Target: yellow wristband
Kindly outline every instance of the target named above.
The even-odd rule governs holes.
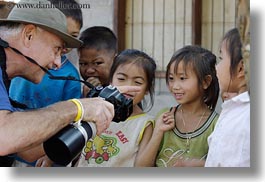
[[[70,99],[69,101],[73,102],[77,107],[78,111],[76,116],[74,120],[76,122],[81,121],[83,118],[84,111],[82,103],[77,99]]]

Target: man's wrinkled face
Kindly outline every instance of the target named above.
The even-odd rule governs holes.
[[[35,36],[30,45],[27,51],[28,51],[27,55],[32,58],[40,65],[47,69],[58,68],[61,66],[61,56],[63,48],[63,41],[57,36],[45,30],[38,28],[37,29],[37,33],[33,36]],[[37,66],[31,63],[30,63],[29,74],[27,75],[31,75],[29,79],[35,83],[39,83],[44,75],[46,73]],[[28,76],[25,77],[28,78]]]

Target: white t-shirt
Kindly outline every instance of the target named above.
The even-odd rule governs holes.
[[[129,117],[126,121],[117,123],[113,122],[111,123],[109,128],[104,131],[101,135],[89,140],[83,150],[78,163],[76,167],[133,167],[135,160],[143,134],[147,126],[155,124],[153,117],[145,113]]]
[[[205,167],[250,167],[250,100],[248,92],[245,92],[231,99],[224,102],[222,106],[222,110],[214,130],[212,134],[208,138],[209,149],[208,154],[205,165]]]

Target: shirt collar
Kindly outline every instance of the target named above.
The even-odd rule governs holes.
[[[245,92],[244,92],[232,98],[231,100],[235,102],[249,102],[250,100],[250,99],[248,91],[247,91]]]
[[[245,103],[250,102],[250,99],[248,91],[244,92],[228,100],[224,101],[224,104],[223,102],[222,107],[225,105],[227,106],[233,103]]]

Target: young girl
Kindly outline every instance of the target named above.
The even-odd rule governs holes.
[[[226,33],[221,43],[220,56],[220,62],[217,66],[217,74],[219,81],[222,99],[225,100],[222,106],[222,110],[214,131],[209,138],[209,151],[205,166],[208,167],[250,167],[250,101],[245,73],[244,64],[242,57],[241,48],[242,48],[239,31],[235,28]]]
[[[77,166],[80,167],[91,167],[95,166],[104,167],[132,167],[141,165],[142,160],[145,156],[141,155],[145,150],[146,145],[152,135],[154,121],[153,118],[144,112],[139,105],[144,98],[145,95],[149,94],[151,99],[151,107],[153,104],[153,98],[155,78],[155,73],[156,65],[153,59],[141,51],[135,50],[125,50],[116,57],[110,71],[110,83],[115,86],[137,86],[141,87],[141,91],[137,94],[133,93],[124,93],[125,96],[133,99],[133,111],[129,118],[118,123],[112,122],[107,130],[100,136],[96,136],[93,140],[89,140],[83,150]]]
[[[166,77],[166,81],[170,91],[173,95],[179,105],[170,109],[170,111],[165,112],[158,117],[152,137],[147,147],[149,152],[149,154],[145,164],[150,166],[155,165],[161,167],[184,166],[204,166],[204,162],[208,152],[208,148],[207,139],[213,130],[218,117],[218,115],[214,110],[218,99],[219,89],[215,68],[216,62],[216,57],[209,51],[200,47],[194,46],[186,46],[176,52],[172,57],[167,67]]]

